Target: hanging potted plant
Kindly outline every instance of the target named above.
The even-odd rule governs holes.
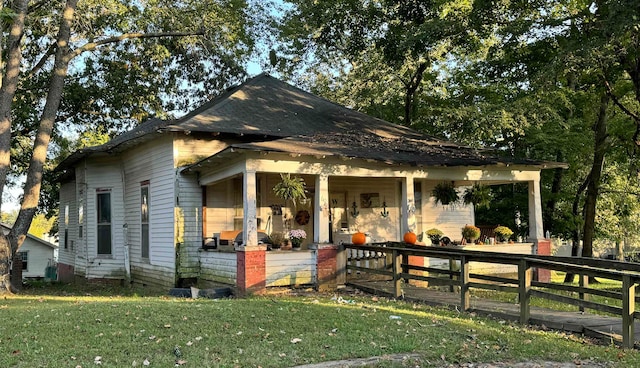
[[[471,204],[477,208],[489,208],[492,200],[492,196],[490,188],[488,186],[479,184],[475,184],[471,187],[467,188],[463,196],[463,201],[465,205]]]
[[[284,206],[285,208],[290,200],[293,204],[294,208],[296,208],[298,203],[307,199],[306,194],[306,185],[303,179],[297,176],[291,177],[290,173],[284,174],[280,173],[281,181],[276,184],[273,189],[275,195],[285,201]],[[285,223],[285,229],[290,230],[292,217],[287,218],[287,213],[282,211],[280,207],[280,214],[283,215],[283,219]],[[294,213],[292,209],[290,213]]]
[[[306,199],[306,185],[303,179],[297,176],[291,177],[291,175],[287,173],[288,174],[280,174],[282,180],[274,186],[273,190],[276,196],[284,200],[285,202],[290,201],[296,206],[299,201]]]
[[[451,182],[443,182],[437,184],[432,191],[432,195],[435,199],[436,204],[440,203],[443,205],[447,205],[456,203],[459,199],[458,193],[455,188]]]

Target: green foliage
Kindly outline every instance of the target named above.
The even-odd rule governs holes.
[[[433,228],[426,231],[426,235],[429,237],[433,244],[438,244],[441,238],[444,234],[442,231],[436,228]]]
[[[436,204],[440,203],[444,205],[454,204],[458,202],[459,196],[452,182],[440,182],[434,186],[431,194],[435,199]]]
[[[78,50],[79,55],[71,60],[48,156],[40,205],[48,210],[55,206],[57,190],[49,171],[74,148],[104,142],[87,137],[95,134],[111,137],[151,117],[172,118],[194,108],[244,78],[244,65],[254,50],[255,42],[269,26],[269,13],[261,13],[268,4],[251,0],[207,1],[186,0],[178,4],[158,1],[134,2],[115,0],[91,0],[79,2],[72,28],[71,52]],[[12,107],[13,122],[12,127],[12,173],[10,185],[19,185],[18,177],[26,171],[52,71],[52,55],[63,2],[43,2],[29,9],[23,45],[22,77]],[[106,42],[111,37],[125,35],[125,41]],[[10,14],[10,9],[5,7],[2,14]],[[69,144],[77,138],[83,142]]]
[[[280,174],[282,180],[276,184],[273,189],[276,196],[286,201],[292,201],[295,207],[297,202],[303,199],[306,199],[306,185],[303,178],[295,176],[291,178],[291,175],[287,173],[288,174]]]
[[[491,191],[489,187],[485,185],[475,184],[471,187],[466,189],[463,196],[463,200],[465,204],[473,204],[477,208],[489,208],[492,200]]]
[[[462,236],[466,239],[475,240],[479,238],[481,234],[481,232],[479,228],[473,225],[466,225],[462,228],[461,232]]]
[[[505,226],[499,226],[494,229],[494,231],[499,241],[507,241],[512,236],[514,232],[512,230]]]
[[[57,219],[56,217],[48,218],[43,214],[37,214],[33,219],[30,227],[28,232],[36,237],[43,238],[44,236],[49,234]]]
[[[271,244],[272,248],[276,249],[280,248],[282,244],[285,240],[285,237],[283,233],[274,231],[269,235],[267,240],[269,244]]]

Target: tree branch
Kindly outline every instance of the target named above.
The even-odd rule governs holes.
[[[167,37],[176,37],[199,36],[205,35],[204,29],[191,32],[167,32],[145,33],[127,33],[94,42],[88,43],[76,49],[68,55],[69,59],[71,59],[79,55],[84,52],[94,50],[100,46],[112,43],[116,43],[124,40],[133,39],[158,38]]]
[[[640,116],[639,116],[626,108],[619,100],[615,94],[614,94],[610,85],[608,81],[605,78],[604,82],[607,90],[607,94],[611,97],[614,102],[623,112],[631,117],[638,123],[640,123]]]
[[[52,43],[44,54],[37,63],[30,71],[27,77],[28,78],[32,78],[44,65],[49,57],[54,55],[56,50],[56,43]]]
[[[613,92],[611,87],[608,81],[604,78],[604,83],[606,87],[606,92],[608,96],[612,99],[615,105],[619,107],[622,111],[633,119],[636,123],[636,130],[634,134],[633,139],[636,145],[640,146],[640,116],[639,116],[631,111],[625,106],[621,103],[617,97]]]

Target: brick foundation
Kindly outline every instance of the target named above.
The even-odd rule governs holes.
[[[241,296],[252,294],[260,294],[265,292],[266,284],[266,247],[260,246],[248,246],[236,249],[237,261],[237,282],[236,280],[238,294]]]
[[[537,255],[551,255],[551,243],[550,239],[541,239],[536,241],[537,249]],[[551,271],[547,269],[543,269],[537,268],[535,274],[535,280],[541,282],[551,282]]]
[[[323,245],[318,245],[317,254],[317,277],[316,290],[322,292],[329,291],[333,291],[337,289],[337,262],[338,246],[333,244],[327,245],[321,244]]]

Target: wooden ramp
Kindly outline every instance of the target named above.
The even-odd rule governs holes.
[[[530,316],[531,314],[530,324],[560,330],[583,334],[587,336],[598,338],[608,342],[612,340],[619,345],[622,341],[622,321],[620,317],[613,317],[598,315],[587,312],[564,312],[535,307],[531,307]],[[460,294],[455,292],[447,292],[424,288],[409,284],[403,284],[403,300],[419,302],[429,305],[459,310],[460,304]],[[499,302],[485,299],[471,298],[471,312],[488,317],[513,321],[519,321],[520,309],[519,305],[514,299],[514,303]],[[393,285],[391,281],[378,280],[374,281],[362,280],[350,280],[348,285],[371,294],[389,297],[393,297]],[[640,322],[634,322],[635,348],[640,348]]]

